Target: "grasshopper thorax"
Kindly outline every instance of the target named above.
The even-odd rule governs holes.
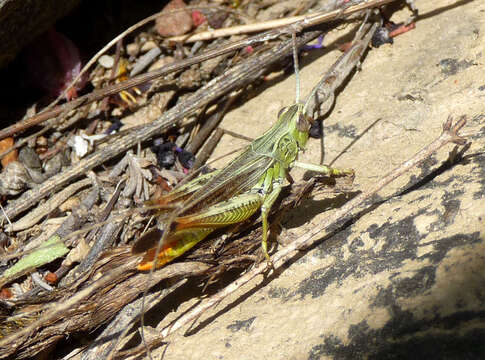
[[[255,144],[264,143],[273,143],[273,156],[277,159],[287,168],[292,162],[296,160],[299,149],[304,149],[309,136],[310,122],[307,117],[303,115],[303,104],[297,103],[280,110],[277,124],[260,138],[255,141]]]

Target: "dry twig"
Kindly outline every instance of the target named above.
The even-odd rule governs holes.
[[[340,8],[329,12],[327,11],[318,12],[308,15],[289,17],[257,23],[206,31],[187,36],[177,36],[168,39],[174,41],[193,42],[213,39],[233,35],[244,34],[267,30],[295,24],[303,28],[307,28],[318,24],[355,13],[369,8],[383,6],[396,0],[365,0],[358,4]]]

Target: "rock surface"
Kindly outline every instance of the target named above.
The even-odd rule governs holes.
[[[330,117],[325,120],[326,164],[335,161],[334,166],[356,169],[355,190],[367,189],[384,174],[408,159],[440,134],[442,124],[451,113],[455,118],[466,113],[469,122],[465,129],[472,143],[463,160],[450,167],[445,164],[452,146],[443,149],[418,168],[397,180],[380,193],[383,202],[368,208],[335,235],[304,254],[280,274],[267,280],[260,278],[239,291],[193,325],[189,336],[178,333],[168,338],[169,346],[156,351],[166,359],[418,359],[477,359],[485,357],[485,109],[485,2],[437,0],[417,3],[421,15],[415,30],[398,37],[393,45],[386,45],[369,52],[360,71],[356,73],[339,96]],[[222,126],[255,138],[274,122],[279,108],[294,102],[294,76],[270,86],[227,116]],[[306,201],[288,214],[279,238],[283,242],[304,233],[319,223],[330,211],[331,198],[322,195]],[[340,54],[335,48],[339,34],[329,34],[324,43],[329,47],[304,59],[301,73],[302,93],[306,94]],[[301,160],[315,162],[320,158],[318,141],[311,141]],[[195,300],[183,304],[163,320],[163,327],[194,304]],[[215,157],[239,146],[239,139],[226,138]],[[293,170],[294,179],[302,174]],[[396,14],[404,19],[406,12]]]

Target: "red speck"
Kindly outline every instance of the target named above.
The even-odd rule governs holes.
[[[45,280],[50,283],[53,284],[57,283],[58,279],[57,275],[55,273],[51,272],[48,272],[44,277]]]
[[[193,10],[191,14],[193,23],[195,27],[197,27],[207,21],[206,18],[203,13],[197,10]]]
[[[254,52],[254,48],[253,47],[249,45],[249,46],[246,47],[245,50],[248,54],[252,54]]]

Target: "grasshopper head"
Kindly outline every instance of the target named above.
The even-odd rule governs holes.
[[[300,149],[304,149],[309,136],[309,131],[313,120],[303,112],[303,104],[296,104],[293,106],[298,106],[298,108],[294,115],[294,120],[293,118],[294,125],[293,132],[293,136],[297,142]]]
[[[303,113],[303,107],[304,105],[300,103],[297,103],[290,106],[285,107],[281,109],[278,115],[279,121],[279,127],[285,129],[285,133],[292,139],[296,141],[299,149],[304,149],[309,136],[309,132],[312,121],[311,119]]]

